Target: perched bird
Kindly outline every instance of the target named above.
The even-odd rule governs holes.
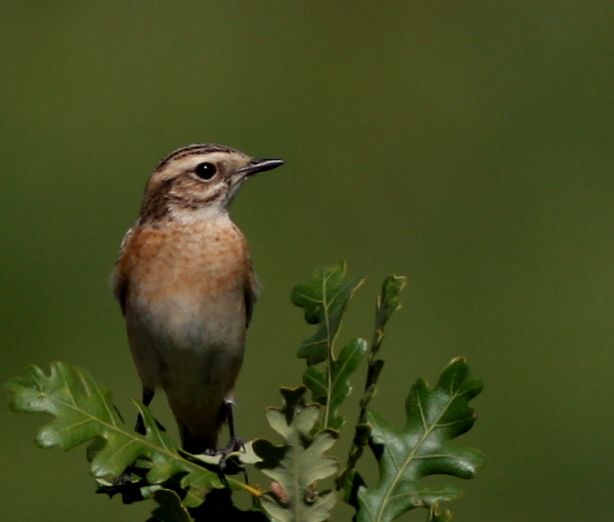
[[[135,224],[124,236],[113,276],[114,293],[124,315],[131,352],[142,384],[142,403],[149,405],[158,386],[163,387],[178,425],[184,449],[190,453],[216,452],[218,435],[224,421],[228,422],[231,441],[222,453],[238,449],[241,445],[235,435],[232,411],[234,386],[242,364],[246,335],[258,289],[245,237],[229,216],[229,206],[248,176],[282,166],[281,159],[256,159],[232,148],[211,144],[200,144],[183,147],[169,154],[159,162],[147,184],[139,216]],[[145,432],[140,418],[137,422],[137,431]]]

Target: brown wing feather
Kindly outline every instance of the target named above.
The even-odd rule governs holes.
[[[245,304],[246,316],[246,327],[249,326],[253,313],[254,306],[260,291],[260,284],[251,265],[244,289]]]
[[[131,227],[126,233],[123,238],[120,246],[120,250],[112,276],[113,293],[119,304],[123,315],[125,314],[128,291],[128,283],[129,279],[123,269],[121,261],[127,245],[133,234],[135,227]]]

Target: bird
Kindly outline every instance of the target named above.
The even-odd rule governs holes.
[[[229,208],[245,181],[255,174],[277,168],[285,163],[280,159],[258,159],[230,147],[214,144],[194,144],[177,149],[161,159],[147,182],[138,218],[124,236],[112,276],[113,293],[121,308],[131,352],[142,386],[142,403],[149,406],[159,388],[163,389],[178,426],[183,450],[189,453],[227,454],[242,448],[242,442],[236,435],[233,415],[234,389],[243,361],[246,337],[259,289],[245,236],[229,217]],[[221,449],[217,447],[219,433],[225,421],[228,425],[230,443]],[[135,430],[145,435],[143,419],[139,416]]]

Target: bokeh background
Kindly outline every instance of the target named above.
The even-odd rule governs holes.
[[[0,219],[1,326],[0,377],[3,381],[30,365],[62,360],[85,367],[110,386],[125,417],[132,418],[131,398],[140,395],[118,310],[110,295],[108,279],[123,232],[136,217],[143,186],[154,163],[171,149],[192,142],[220,142],[259,156],[283,156],[288,165],[251,181],[234,204],[233,217],[247,234],[264,291],[255,314],[238,395],[239,428],[244,437],[271,436],[262,414],[267,404],[279,404],[277,385],[299,383],[303,363],[294,357],[299,341],[310,331],[289,301],[289,289],[318,266],[346,259],[352,272],[369,278],[351,305],[342,338],[370,334],[374,297],[384,276],[393,271],[411,276],[402,311],[392,321],[383,354],[387,362],[374,408],[399,426],[403,421],[402,400],[415,377],[426,376],[432,383],[449,359],[462,353],[487,386],[476,402],[480,419],[465,441],[486,451],[487,464],[475,480],[460,483],[467,496],[452,506],[459,521],[612,520],[608,500],[614,485],[613,346],[614,252],[614,33],[611,1],[501,1],[493,2],[238,2],[3,2],[0,6],[0,148],[2,160]],[[6,396],[0,414],[3,520],[22,521],[143,521],[151,505],[129,506],[94,495],[81,448],[67,452],[36,449],[32,438],[43,417],[11,414]],[[165,400],[157,399],[153,411],[171,426]],[[355,414],[356,393],[344,413]]]

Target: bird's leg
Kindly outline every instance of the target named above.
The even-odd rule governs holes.
[[[226,410],[226,416],[228,424],[230,441],[228,446],[231,447],[230,452],[241,451],[245,452],[245,446],[243,440],[240,438],[236,437],[234,422],[233,406],[234,402],[231,400],[224,400],[224,406]],[[245,481],[247,484],[249,481],[247,471],[242,465],[241,467],[243,472]],[[223,470],[225,463],[225,457],[223,456],[220,462],[220,466]]]
[[[149,406],[154,397],[155,393],[153,389],[144,387],[142,391],[142,402],[145,406]],[[136,432],[142,435],[146,435],[146,432],[142,415],[140,413],[137,415],[137,419],[135,429]]]
[[[237,451],[244,450],[244,444],[242,440],[236,436],[235,430],[234,419],[233,407],[234,401],[230,400],[224,400],[224,406],[225,414],[228,425],[230,439],[229,443],[227,447],[228,453]]]
[[[234,421],[233,407],[234,401],[225,398],[223,405],[223,410],[228,426],[230,439],[228,445],[215,451],[216,454],[221,455],[219,465],[222,470],[226,467],[226,462],[229,455],[234,452],[241,451],[245,449],[243,441],[236,436]]]

